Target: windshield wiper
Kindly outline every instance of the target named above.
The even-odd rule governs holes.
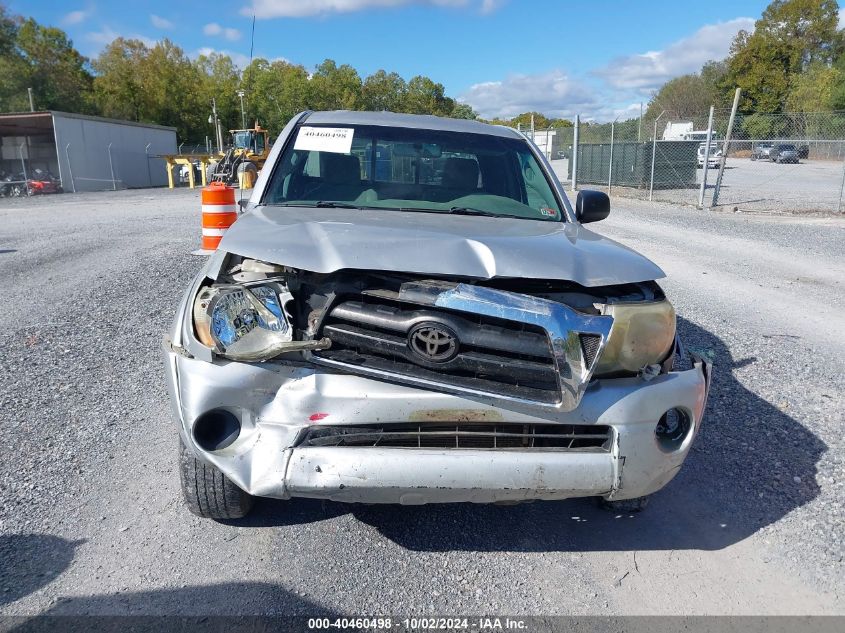
[[[534,219],[518,215],[497,213],[469,207],[456,206],[449,209],[449,214],[464,215],[504,218],[527,219]]]
[[[314,203],[302,203],[294,202],[282,203],[273,206],[297,207],[318,208],[332,208],[355,209],[362,209],[363,207],[354,204],[335,201],[318,201]]]
[[[320,208],[333,208],[356,209],[360,209],[363,207],[350,203],[334,201],[317,201],[313,206]]]

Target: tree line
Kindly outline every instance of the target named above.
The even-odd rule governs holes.
[[[238,91],[243,90],[248,127],[256,121],[276,135],[291,117],[300,111],[341,109],[382,110],[470,119],[478,118],[472,108],[447,95],[443,85],[422,74],[406,80],[396,73],[380,70],[362,79],[354,67],[327,59],[310,72],[304,66],[281,60],[254,59],[246,68],[240,70],[228,55],[213,53],[191,59],[182,48],[166,38],[150,46],[137,39],[116,38],[93,60],[80,55],[62,29],[38,24],[34,19],[14,16],[0,3],[0,85],[0,111],[29,111],[28,89],[32,89],[33,106],[37,110],[52,109],[174,126],[181,141],[200,143],[215,134],[208,121],[214,99],[223,126],[240,129],[243,119]]]
[[[166,38],[150,46],[137,39],[116,38],[93,60],[80,55],[62,29],[38,24],[34,19],[14,16],[0,5],[0,112],[29,110],[28,88],[32,88],[34,108],[62,110],[174,126],[181,142],[201,142],[214,134],[208,122],[213,98],[224,126],[235,128],[241,125],[240,89],[244,91],[248,125],[257,120],[275,135],[295,113],[308,109],[320,110],[339,109],[385,110],[472,119],[479,118],[472,108],[447,95],[443,85],[422,74],[407,80],[396,73],[380,70],[362,79],[354,67],[327,59],[313,70],[282,60],[255,59],[245,68],[240,70],[229,56],[215,53],[191,58],[178,46]],[[650,124],[664,111],[667,118],[700,120],[713,104],[719,109],[729,109],[736,86],[743,90],[739,110],[744,115],[743,124],[759,136],[772,132],[769,114],[845,110],[845,32],[839,30],[837,0],[772,0],[751,31],[739,31],[726,59],[709,61],[698,72],[669,79],[650,99],[642,122],[636,118],[617,123],[617,129],[630,138],[637,130],[650,137]],[[572,121],[529,111],[509,119],[495,119],[490,122],[529,129],[533,115],[535,129],[572,127]],[[598,133],[610,124],[582,124]]]

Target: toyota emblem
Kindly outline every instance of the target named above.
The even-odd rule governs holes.
[[[458,351],[459,342],[457,336],[450,328],[434,323],[422,323],[413,328],[408,334],[408,346],[414,353],[426,361],[439,363],[446,362],[455,357]]]

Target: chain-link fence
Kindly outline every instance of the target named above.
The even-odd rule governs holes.
[[[828,113],[754,114],[736,116],[727,150],[723,176],[720,187],[715,190],[709,204],[738,209],[773,212],[816,211],[842,212],[842,196],[845,179],[845,112]],[[729,113],[719,113],[719,119],[728,120]]]
[[[559,179],[571,189],[593,188],[617,195],[710,208],[716,206],[763,212],[843,212],[843,188],[845,184],[845,112],[736,115],[730,130],[730,111],[715,111],[711,120],[709,113],[681,119],[664,114],[649,122],[636,119],[599,124],[581,122],[574,127],[554,130],[556,140],[547,141],[548,130],[534,130],[532,139],[550,160]],[[531,132],[521,131],[531,139]]]

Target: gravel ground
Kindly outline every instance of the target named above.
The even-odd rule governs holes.
[[[589,614],[845,614],[843,398],[845,223],[833,218],[790,218],[708,213],[619,199],[612,217],[595,229],[648,255],[666,269],[665,289],[677,307],[686,344],[712,356],[716,374],[704,428],[682,472],[640,516],[612,516],[581,500],[514,506],[362,507],[312,501],[260,501],[247,523],[221,524],[195,518],[181,505],[176,467],[176,432],[170,417],[158,345],[179,297],[202,260],[188,254],[198,243],[198,193],[179,190],[68,195],[0,202],[0,287],[7,298],[0,316],[0,361],[5,371],[0,399],[7,450],[0,466],[0,613],[197,614],[432,613]]]

